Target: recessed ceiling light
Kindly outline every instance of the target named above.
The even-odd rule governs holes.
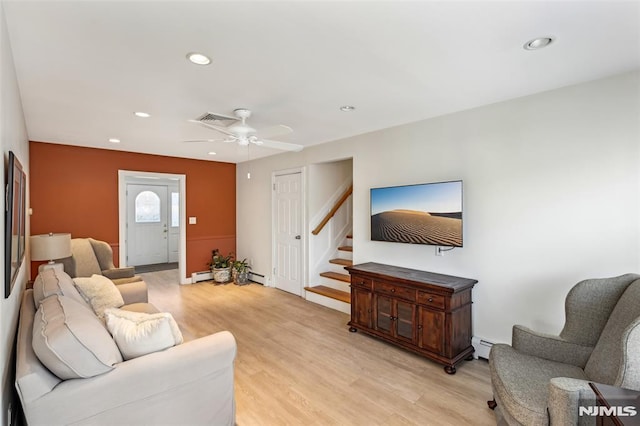
[[[355,110],[355,107],[350,105],[347,105],[340,107],[340,110],[343,111],[348,112],[346,111],[351,111]]]
[[[524,44],[523,47],[526,50],[536,50],[541,49],[548,46],[549,45],[554,41],[554,37],[541,37],[539,38],[533,39]]]
[[[120,139],[114,138],[110,138],[108,141],[112,143],[120,143],[121,141]]]
[[[136,112],[134,113],[137,117],[146,118],[150,117],[150,114],[143,112]]]
[[[217,155],[217,153],[212,151],[207,153],[209,154],[207,155]]]
[[[191,62],[198,65],[208,65],[211,63],[211,59],[205,55],[200,53],[194,52],[192,52],[187,54],[187,59]]]

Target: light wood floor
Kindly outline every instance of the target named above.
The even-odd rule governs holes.
[[[178,271],[162,271],[142,275],[149,286],[149,300],[162,311],[171,312],[179,324],[185,339],[190,340],[222,330],[230,330],[237,340],[238,352],[235,364],[235,388],[238,426],[264,425],[495,425],[493,413],[485,405],[491,394],[487,361],[476,360],[460,364],[456,375],[447,375],[440,365],[360,333],[349,333],[347,327],[348,315],[306,301],[301,298],[276,289],[254,284],[238,286],[232,284],[216,285],[206,282],[183,286],[178,285]]]

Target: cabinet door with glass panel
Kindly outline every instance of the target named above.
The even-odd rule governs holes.
[[[376,311],[375,330],[379,331],[401,340],[405,340],[411,343],[415,343],[415,304],[391,297],[375,294]]]

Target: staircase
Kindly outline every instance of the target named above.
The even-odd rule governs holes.
[[[352,253],[353,249],[352,242],[352,234],[346,236],[344,243],[337,248],[337,257],[329,260],[326,271],[319,274],[318,283],[320,284],[310,287],[305,287],[306,293],[306,300],[349,314],[351,313],[350,300],[350,275],[344,270],[344,266],[352,266]]]

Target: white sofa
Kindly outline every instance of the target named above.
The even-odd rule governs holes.
[[[116,363],[109,367],[110,371],[87,378],[62,379],[45,367],[34,350],[34,321],[36,333],[41,334],[38,323],[43,321],[40,313],[36,316],[37,308],[34,302],[34,290],[37,299],[43,297],[35,287],[24,292],[21,308],[17,341],[16,386],[28,425],[64,425],[68,424],[117,425],[167,424],[194,425],[235,425],[234,374],[234,361],[236,353],[236,341],[230,332],[222,332],[171,347],[167,349]],[[146,284],[140,282],[118,287],[125,303],[120,309],[136,312],[157,312],[154,306],[147,303]],[[67,284],[39,302],[39,306],[53,299],[78,306],[80,302],[68,300],[82,298],[73,287]],[[67,278],[57,277],[61,281]]]

